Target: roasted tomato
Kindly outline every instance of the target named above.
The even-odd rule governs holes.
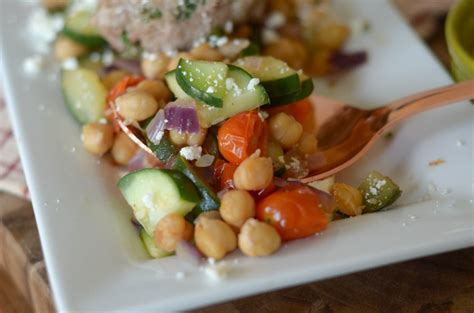
[[[271,194],[262,200],[257,205],[257,218],[261,220],[269,223],[275,227],[284,241],[306,237],[324,230],[329,222],[324,209],[325,204],[317,193],[309,187],[302,185],[297,185],[293,186],[286,186]]]
[[[219,150],[222,156],[228,161],[233,164],[238,165],[244,160],[254,153],[257,149],[261,149],[262,155],[266,154],[267,135],[266,122],[261,119],[257,112],[253,111],[251,112],[244,112],[232,117],[222,124],[218,132],[218,140]]]

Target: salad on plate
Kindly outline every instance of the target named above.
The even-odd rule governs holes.
[[[336,76],[364,63],[367,57],[364,52],[345,53],[343,47],[350,34],[349,28],[332,13],[330,1],[294,0],[290,1],[220,0],[159,0],[151,1],[111,0],[93,1],[43,0],[48,13],[64,22],[53,43],[53,55],[62,64],[61,85],[66,105],[76,121],[82,125],[81,138],[85,151],[114,163],[125,172],[116,184],[133,212],[132,220],[150,256],[159,259],[173,254],[218,260],[237,249],[247,256],[267,256],[276,252],[283,243],[320,233],[334,220],[376,212],[393,204],[401,194],[400,188],[388,177],[374,170],[357,187],[334,181],[334,177],[308,184],[301,183],[321,161],[315,158],[318,148],[316,118],[310,97],[314,89],[312,76]]]

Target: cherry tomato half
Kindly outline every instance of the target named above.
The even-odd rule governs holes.
[[[266,197],[257,204],[257,218],[267,222],[274,226],[281,236],[284,241],[306,237],[321,231],[325,229],[328,223],[328,219],[326,215],[319,197],[310,187],[303,186],[290,186],[284,187]]]
[[[237,166],[233,164],[226,162],[222,160],[218,160],[215,162],[214,169],[214,178],[216,182],[217,182],[219,186],[219,190],[222,190],[228,188],[234,188],[233,181],[233,177],[234,173],[237,168]]]
[[[239,165],[242,161],[246,159],[258,149],[261,149],[262,155],[265,155],[266,151],[266,141],[267,132],[266,127],[266,122],[262,120],[256,112],[252,111],[253,112],[244,112],[232,117],[222,124],[218,132],[218,138],[219,150],[223,157],[232,164]]]

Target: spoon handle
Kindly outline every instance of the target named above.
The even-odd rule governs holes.
[[[466,100],[474,99],[474,79],[442,87],[427,91],[396,101],[388,106],[393,110],[389,115],[388,122],[384,128],[387,129],[391,128],[396,124],[405,119],[419,113],[443,106]]]

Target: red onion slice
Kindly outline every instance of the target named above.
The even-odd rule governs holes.
[[[150,141],[155,144],[159,144],[163,136],[166,125],[165,111],[163,110],[159,110],[155,116],[150,122],[147,127],[146,130],[147,135]]]
[[[130,160],[127,165],[127,169],[130,171],[136,171],[145,167],[145,159],[147,155],[147,154],[144,150],[140,149]]]
[[[368,56],[366,51],[361,51],[357,52],[351,53],[338,52],[330,58],[330,63],[335,66],[339,70],[350,70],[359,66],[367,62]]]
[[[164,109],[167,122],[167,129],[176,130],[180,132],[197,133],[200,131],[200,127],[197,113],[194,100],[190,99],[179,99],[166,105]]]
[[[184,261],[193,265],[198,266],[202,263],[203,259],[203,256],[199,251],[193,244],[188,241],[183,240],[179,242],[178,243],[176,247],[176,256],[180,259]]]

